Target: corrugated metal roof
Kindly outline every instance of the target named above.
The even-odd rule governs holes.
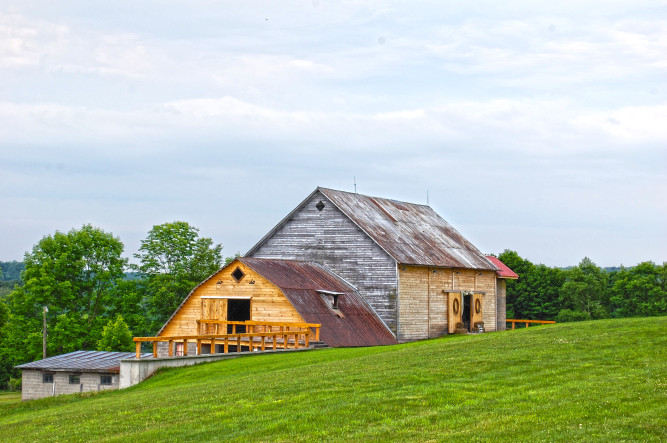
[[[497,270],[495,266],[473,245],[429,206],[410,203],[323,188],[317,189],[356,224],[382,248],[399,263],[417,265],[457,268],[470,268],[484,270]]]
[[[60,355],[16,366],[17,369],[37,369],[55,371],[94,372],[119,372],[121,359],[122,360],[136,357],[134,352],[115,352],[93,351],[76,351],[69,353]],[[152,357],[151,353],[142,354],[142,358]]]
[[[498,269],[497,274],[499,278],[513,279],[517,279],[520,277],[506,265],[496,257],[492,256],[486,256]]]
[[[306,322],[321,324],[320,339],[329,345],[335,347],[345,347],[387,345],[396,343],[394,336],[370,306],[352,286],[326,268],[316,263],[290,260],[250,258],[246,257],[237,259],[254,270],[279,288]],[[325,291],[339,294],[337,311],[331,308],[331,297],[317,291]]]

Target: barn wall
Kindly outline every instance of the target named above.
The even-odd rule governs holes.
[[[392,331],[396,333],[396,300],[397,278],[395,261],[358,227],[318,191],[279,229],[249,256],[261,258],[277,258],[312,261],[323,265],[354,285]],[[320,212],[315,206],[321,201],[326,205]]]
[[[251,296],[251,319],[255,321],[303,322],[302,318],[280,290],[266,279],[241,262],[235,260],[195,290],[164,328],[160,336],[192,335],[197,333],[196,322],[201,316],[202,296]],[[231,275],[237,267],[241,269],[245,275],[238,283]],[[219,320],[226,320],[225,316]],[[190,344],[189,349],[195,346]]]
[[[502,331],[506,330],[506,280],[498,278],[497,281],[497,330]]]
[[[119,385],[119,374],[115,373],[104,373],[92,372],[88,373],[68,372],[56,372],[28,369],[22,370],[22,400],[28,400],[46,397],[54,395],[54,384],[55,386],[55,395],[106,390],[111,389],[118,389]],[[112,375],[112,385],[101,385],[101,375]],[[69,384],[69,374],[76,374],[80,375],[80,384]],[[43,383],[43,373],[53,373],[54,383]]]
[[[398,340],[403,341],[423,339],[440,336],[446,334],[448,329],[447,306],[447,294],[443,291],[475,291],[486,292],[482,297],[483,303],[483,319],[486,331],[496,331],[496,316],[495,273],[491,271],[480,271],[460,269],[434,268],[404,265],[399,265],[399,321]]]

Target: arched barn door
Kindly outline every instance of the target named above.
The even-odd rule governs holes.
[[[476,323],[483,322],[483,294],[479,293],[473,293],[471,300],[471,312],[470,325],[471,331],[477,332],[479,330],[474,328]]]
[[[448,333],[454,333],[456,329],[456,324],[461,321],[461,317],[463,308],[462,300],[460,292],[448,292]]]

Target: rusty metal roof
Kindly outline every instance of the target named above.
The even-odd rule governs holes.
[[[125,359],[134,358],[135,352],[115,352],[93,351],[75,351],[68,353],[16,366],[17,369],[36,369],[52,371],[87,372],[111,372],[118,373],[120,369],[120,361]],[[142,354],[142,358],[152,357],[151,353]]]
[[[306,322],[321,324],[320,339],[332,347],[345,347],[387,345],[396,343],[394,336],[387,327],[354,287],[323,266],[315,263],[291,260],[253,258],[245,257],[237,259],[254,270],[279,288]],[[338,309],[331,308],[333,294],[338,294]]]
[[[456,268],[470,268],[484,270],[496,270],[495,266],[473,245],[429,206],[404,202],[318,187],[316,192],[320,192],[368,235],[398,263],[405,264]]]
[[[517,279],[520,277],[506,265],[496,257],[492,256],[487,256],[488,259],[498,268],[497,275],[499,278],[512,279]]]

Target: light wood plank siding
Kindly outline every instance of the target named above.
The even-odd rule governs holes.
[[[498,278],[497,281],[497,331],[506,331],[506,283],[505,279]]]
[[[400,320],[397,339],[403,341],[431,338],[446,334],[448,330],[448,308],[446,291],[463,291],[484,292],[482,299],[483,310],[482,315],[486,331],[496,331],[496,314],[495,273],[491,271],[482,271],[459,269],[438,268],[404,265],[399,265],[399,316]]]
[[[395,261],[321,193],[317,192],[282,226],[249,256],[261,258],[276,258],[313,261],[327,267],[357,288],[359,292],[369,303],[391,330],[396,334],[396,300],[397,278]],[[321,200],[325,207],[320,211],[316,206]]]
[[[164,336],[197,335],[196,320],[201,319],[202,313],[202,296],[243,297],[251,297],[251,320],[258,321],[287,322],[305,322],[300,315],[287,299],[280,289],[268,281],[263,277],[242,263],[235,261],[220,271],[213,277],[196,289],[159,335]],[[230,275],[238,268],[246,275],[238,282]],[[225,317],[218,320],[226,320]]]

